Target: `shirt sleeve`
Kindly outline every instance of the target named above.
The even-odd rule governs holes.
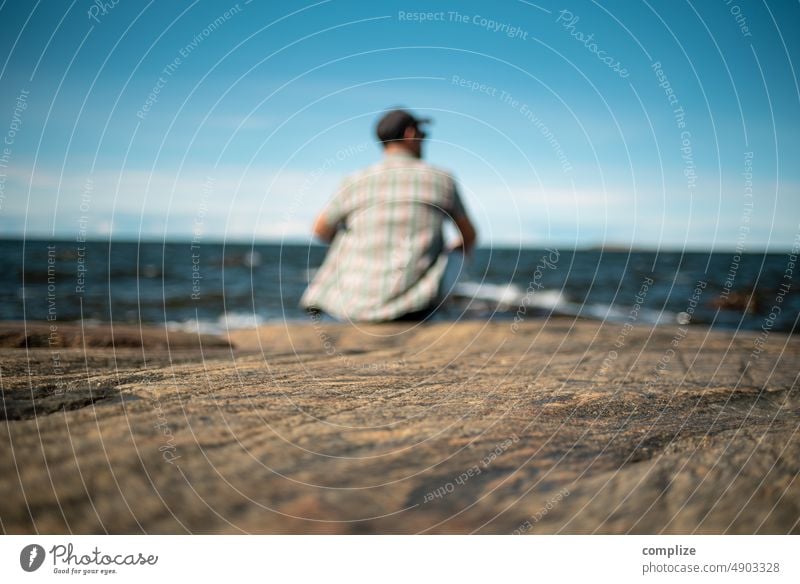
[[[347,213],[344,200],[349,190],[349,179],[343,180],[335,194],[326,205],[322,212],[323,217],[329,226],[334,227],[346,219]]]
[[[450,192],[451,192],[450,203],[449,207],[447,211],[451,219],[455,220],[456,218],[466,216],[466,210],[462,201],[458,186],[455,180],[451,177],[450,181],[451,185]]]

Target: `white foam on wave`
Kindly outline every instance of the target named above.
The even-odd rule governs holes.
[[[459,298],[488,301],[496,301],[499,305],[510,306],[520,302],[523,296],[521,289],[517,286],[513,284],[502,285],[467,281],[458,283],[454,287],[451,296]]]
[[[256,328],[265,322],[265,319],[257,314],[250,312],[228,312],[213,320],[202,319],[196,320],[189,320],[180,322],[174,321],[167,322],[167,328],[174,331],[187,332],[198,334],[221,334],[227,331],[234,330],[251,329]]]
[[[534,291],[526,294],[518,285],[511,283],[502,285],[467,281],[456,284],[451,297],[488,302],[496,302],[501,309],[512,309],[516,306],[525,305],[545,309],[553,309],[566,304],[562,293],[558,290],[543,289]]]
[[[632,321],[629,307],[623,309],[607,304],[595,304],[591,305],[584,305],[582,311],[580,312],[581,316],[617,322]],[[672,312],[652,310],[653,309],[640,308],[636,316],[635,321],[643,324],[652,324],[659,325],[681,323],[680,315]]]
[[[517,307],[537,308],[555,315],[574,316],[619,322],[630,321],[630,307],[619,307],[609,304],[600,303],[592,304],[583,304],[567,301],[560,290],[548,289],[539,289],[526,293],[518,286],[514,284],[503,285],[466,281],[455,285],[450,297],[455,300],[463,300],[476,301],[493,304],[501,311],[514,311]],[[640,308],[635,320],[640,323],[657,325],[681,323],[681,314],[644,308]]]

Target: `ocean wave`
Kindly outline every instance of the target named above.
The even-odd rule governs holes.
[[[569,301],[561,290],[542,288],[525,293],[517,284],[493,284],[482,282],[465,281],[455,285],[449,299],[454,302],[479,302],[484,309],[488,308],[496,313],[513,313],[521,311],[527,314],[530,309],[534,309],[535,313],[541,315],[576,316],[607,321],[622,322],[630,319],[630,307],[621,307],[605,303],[580,303]],[[686,324],[682,319],[682,313],[638,308],[635,321],[646,324]]]

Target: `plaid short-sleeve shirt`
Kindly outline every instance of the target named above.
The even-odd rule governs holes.
[[[445,220],[464,215],[465,211],[452,175],[410,155],[393,153],[386,156],[382,161],[346,178],[323,212],[328,225],[340,226],[323,263],[301,299],[301,307],[320,309],[337,318],[361,321],[384,321],[427,308],[438,301],[439,286],[446,264],[442,228]]]

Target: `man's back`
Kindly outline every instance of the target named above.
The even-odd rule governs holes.
[[[413,312],[427,309],[438,301],[439,285],[446,264],[442,230],[443,220],[464,215],[464,209],[454,181],[450,175],[410,155],[401,152],[389,154],[380,162],[346,179],[322,214],[329,225],[344,224],[332,244],[323,264],[301,300],[301,306],[320,309],[338,318],[365,321],[386,321]]]

